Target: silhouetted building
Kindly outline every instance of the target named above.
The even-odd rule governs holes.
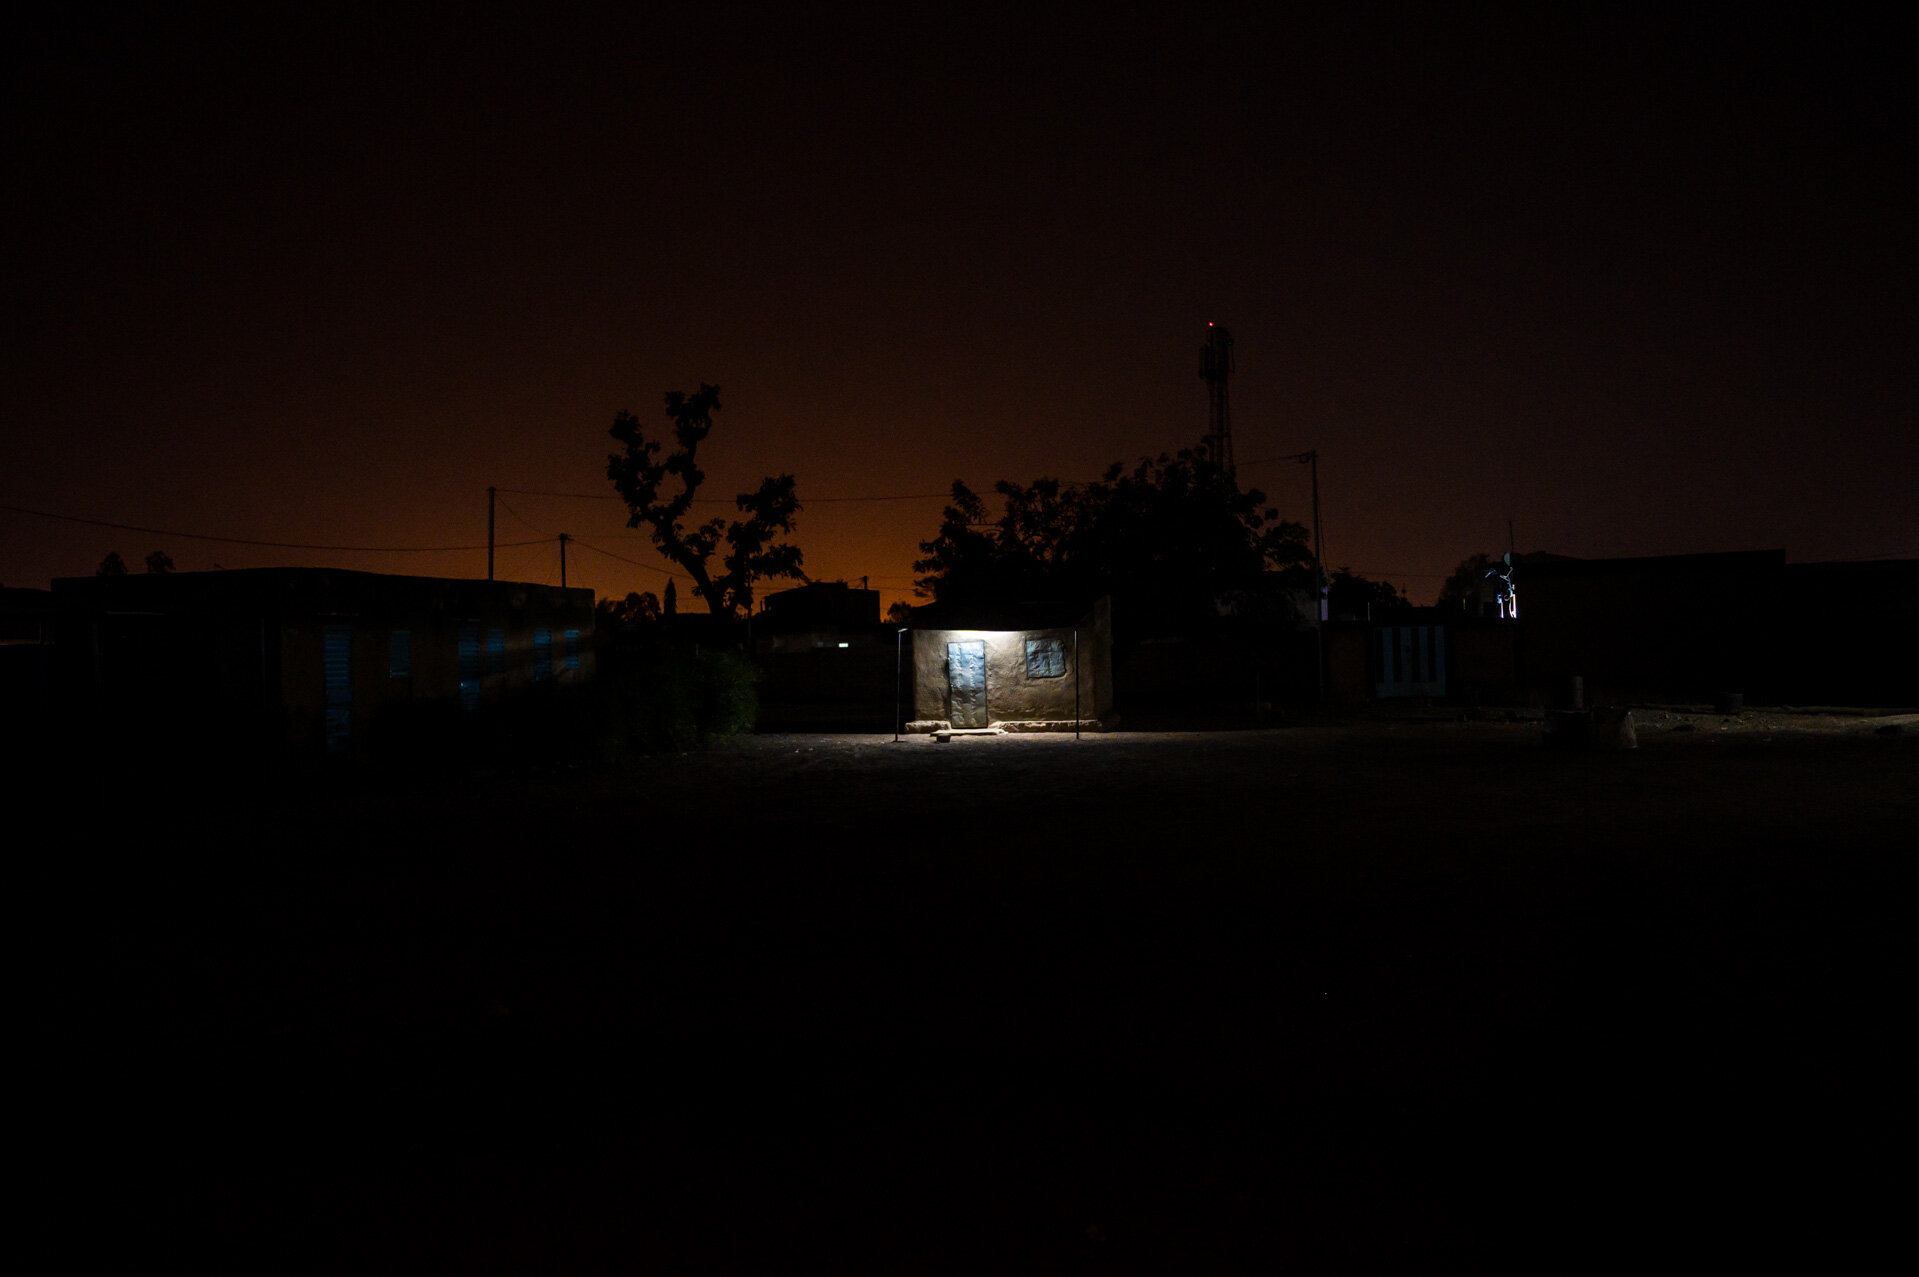
[[[1787,564],[1783,549],[1731,553],[1592,560],[1543,555],[1523,556],[1518,570],[1523,677],[1537,698],[1578,675],[1591,696],[1618,701],[1702,700],[1733,691],[1758,704],[1919,705],[1919,561]]]
[[[1769,677],[1764,684],[1784,703],[1919,707],[1919,559],[1786,564],[1778,597],[1767,611],[1769,625],[1777,628]]]
[[[1579,678],[1584,696],[1601,704],[1708,702],[1735,691],[1755,704],[1883,706],[1919,706],[1919,561],[1787,564],[1782,550],[1591,560],[1544,554],[1520,556],[1516,579],[1521,608],[1517,620],[1497,618],[1497,600],[1479,599],[1480,616],[1467,609],[1406,608],[1384,617],[1329,621],[1324,629],[1326,697],[1344,703],[1412,697],[1478,704],[1553,703]]]
[[[51,591],[0,587],[0,710],[10,715],[37,712],[49,707],[52,699],[53,660],[57,611]]]
[[[1205,727],[1257,725],[1282,704],[1310,703],[1317,694],[1311,586],[1293,584],[1298,573],[1274,572],[1214,596],[1211,616],[1186,615],[1174,624],[1127,626],[1122,614],[1114,654],[1115,706],[1129,723]],[[1124,614],[1136,601],[1115,599],[1115,611]]]
[[[847,631],[859,632],[876,629],[881,623],[880,593],[869,589],[853,589],[844,582],[816,582],[770,594],[765,598],[763,610],[755,619],[756,634],[769,635],[797,635],[812,632],[829,635]]]
[[[153,745],[179,742],[286,749],[298,754],[358,752],[383,716],[403,705],[436,702],[470,711],[513,691],[585,679],[593,670],[593,592],[524,583],[400,576],[319,568],[286,568],[56,579],[52,594],[59,612],[58,680],[62,698],[75,713],[90,714],[103,732],[136,733]]]
[[[1730,688],[1754,693],[1762,681],[1767,640],[1782,603],[1784,550],[1589,560],[1543,555],[1523,556],[1516,577],[1521,605],[1524,662],[1530,683],[1548,689],[1573,676],[1581,676],[1588,691],[1628,700],[1701,698]]]
[[[1324,625],[1327,699],[1336,703],[1402,699],[1445,699],[1494,703],[1522,699],[1514,657],[1518,622],[1472,616],[1453,608],[1403,607],[1375,620],[1330,620]]]
[[[761,728],[888,730],[892,730],[897,675],[896,628],[882,624],[879,591],[849,587],[845,582],[817,582],[771,594],[753,621],[753,648],[762,680],[758,688]]]

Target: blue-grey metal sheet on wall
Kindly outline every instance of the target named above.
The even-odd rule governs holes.
[[[1057,638],[1026,639],[1025,645],[1027,676],[1031,678],[1044,678],[1063,677],[1066,669],[1066,657],[1064,640]]]
[[[948,643],[949,697],[950,701],[949,720],[955,728],[981,728],[989,726],[985,670],[985,643],[981,641]]]

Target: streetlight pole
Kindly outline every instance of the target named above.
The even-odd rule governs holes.
[[[903,667],[903,637],[910,627],[900,627],[896,632],[896,665],[894,733],[893,743],[899,743],[903,726],[902,701]]]

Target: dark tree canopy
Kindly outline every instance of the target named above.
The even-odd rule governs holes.
[[[639,629],[658,623],[663,615],[659,599],[650,592],[629,592],[624,599],[602,598],[596,606],[596,619],[601,626],[629,630]]]
[[[129,568],[123,557],[116,551],[110,551],[96,568],[95,576],[104,577],[129,575]],[[155,550],[144,559],[144,571],[148,574],[160,575],[174,571],[175,565],[169,554],[161,550]]]
[[[1045,477],[1025,486],[1002,480],[994,488],[1002,504],[996,516],[966,484],[955,482],[937,534],[921,545],[916,592],[923,597],[966,602],[1091,597],[1112,592],[1134,599],[1134,608],[1170,617],[1210,615],[1221,592],[1255,585],[1275,573],[1298,574],[1300,586],[1310,588],[1305,527],[1282,520],[1257,489],[1241,490],[1233,478],[1193,449],[1142,460],[1129,472],[1116,463],[1097,481],[1080,486]]]
[[[629,508],[628,528],[646,526],[660,551],[686,571],[713,614],[733,619],[751,611],[754,581],[772,578],[805,579],[800,548],[781,539],[791,533],[799,506],[792,474],[764,479],[755,492],[738,494],[735,501],[744,518],[729,522],[720,517],[689,526],[687,516],[706,475],[697,464],[698,449],[713,427],[713,414],[720,410],[719,387],[704,383],[696,394],[672,391],[665,395],[665,413],[673,424],[673,451],[664,453],[661,440],[648,438],[638,419],[629,412],[619,412],[610,432],[623,450],[609,455],[606,473]],[[717,573],[710,561],[724,547]]]
[[[1409,607],[1407,601],[1398,589],[1389,582],[1373,581],[1358,574],[1348,567],[1343,567],[1329,574],[1327,587],[1328,611],[1333,617],[1350,616],[1365,620],[1370,613],[1377,616]]]
[[[1485,596],[1488,573],[1502,566],[1500,558],[1491,554],[1479,553],[1462,560],[1442,586],[1436,604],[1443,608],[1457,609],[1464,603],[1471,605]]]

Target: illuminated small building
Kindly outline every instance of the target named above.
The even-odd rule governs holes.
[[[1038,731],[1097,728],[1113,717],[1111,599],[1102,598],[1091,604],[1049,602],[988,605],[933,604],[912,610],[907,619],[911,649],[909,731],[975,730]]]

